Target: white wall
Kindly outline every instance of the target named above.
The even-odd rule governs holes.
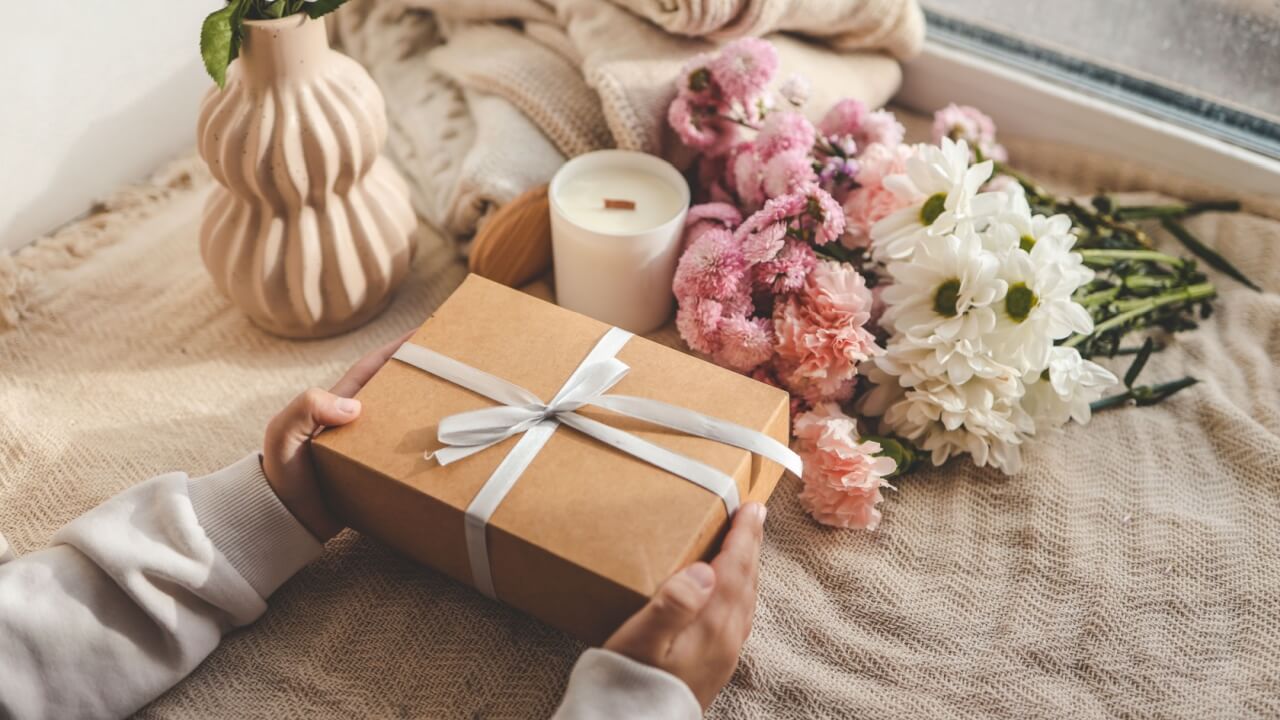
[[[0,51],[0,163],[0,250],[19,247],[84,213],[94,201],[122,183],[138,180],[194,143],[194,125],[200,97],[210,83],[200,64],[198,47],[199,29],[203,16],[220,5],[220,0],[130,0],[123,2],[76,0],[69,2],[4,2],[6,32]]]

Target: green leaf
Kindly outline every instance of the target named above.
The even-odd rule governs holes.
[[[1244,274],[1218,253],[1201,242],[1184,226],[1174,218],[1164,217],[1161,221],[1162,226],[1184,245],[1187,249],[1200,258],[1207,264],[1257,292],[1261,292],[1261,288],[1247,278]]]
[[[305,10],[310,18],[317,18],[323,16],[337,9],[347,1],[345,0],[316,0],[316,2],[310,2],[305,5]]]
[[[264,13],[268,18],[282,18],[286,9],[287,0],[274,0],[274,2],[270,2],[266,7]]]
[[[208,15],[202,25],[200,37],[201,56],[208,74],[220,88],[224,86],[227,67],[233,58],[234,27],[233,16],[235,9],[234,5],[229,5]]]

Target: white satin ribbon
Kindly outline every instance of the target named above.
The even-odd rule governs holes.
[[[614,356],[633,336],[620,328],[611,328],[570,376],[550,402],[544,403],[528,390],[414,343],[404,343],[392,357],[498,402],[498,406],[450,415],[440,422],[438,438],[446,447],[426,455],[445,466],[484,450],[512,436],[522,434],[521,438],[497,467],[466,509],[465,536],[475,587],[489,597],[496,598],[487,549],[486,529],[492,514],[561,423],[707,489],[721,498],[730,517],[740,504],[736,483],[730,476],[710,466],[574,412],[585,405],[593,405],[626,416],[748,450],[777,462],[797,476],[802,473],[802,460],[784,444],[755,430],[653,399],[604,394],[625,376],[630,368]]]

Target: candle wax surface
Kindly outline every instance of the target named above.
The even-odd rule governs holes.
[[[559,187],[556,199],[564,215],[574,223],[591,231],[610,234],[633,234],[653,229],[673,219],[682,210],[683,196],[669,181],[655,174],[632,168],[603,168],[586,170],[567,180]],[[637,206],[633,209],[605,209],[605,199],[632,201]]]

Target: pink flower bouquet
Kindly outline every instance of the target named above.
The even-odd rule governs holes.
[[[937,465],[958,454],[1009,473],[1017,472],[1024,443],[1073,419],[1084,423],[1116,376],[1086,358],[1115,352],[1125,331],[1184,320],[1213,293],[1192,262],[1164,255],[1135,265],[1116,262],[1141,232],[1108,213],[1057,200],[1002,164],[1007,157],[990,118],[972,107],[950,106],[935,114],[932,144],[904,145],[904,130],[893,114],[849,99],[836,103],[814,124],[799,109],[809,94],[803,78],[788,78],[775,98],[770,88],[779,61],[771,44],[746,38],[690,61],[683,70],[667,118],[683,143],[699,152],[691,173],[698,202],[689,212],[674,286],[678,331],[692,349],[727,367],[791,392],[795,445],[807,463],[799,500],[820,523],[873,530],[880,521],[881,490],[926,455]],[[1186,299],[1143,293],[1130,296],[1130,285],[1168,289],[1180,283]],[[1157,398],[1177,392],[1177,383],[1135,389],[1127,375],[1128,394],[1144,391]],[[1103,216],[1118,230],[1101,239],[1089,232]],[[1161,283],[1126,283],[1129,273],[1158,277]]]

